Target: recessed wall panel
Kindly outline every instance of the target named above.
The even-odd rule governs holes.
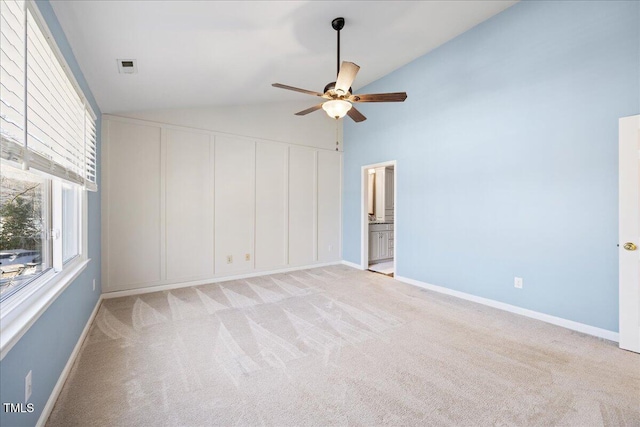
[[[318,255],[318,261],[327,262],[340,260],[340,196],[341,174],[341,155],[339,152],[323,151],[318,151],[318,245],[317,249]]]
[[[161,165],[160,157],[161,141],[161,131],[160,127],[126,123],[117,121],[109,121],[108,160],[108,219],[108,232],[109,282],[104,284],[105,290],[112,291],[136,288],[143,284],[156,282],[161,279]]]
[[[254,191],[255,177],[255,143],[244,139],[225,136],[219,136],[215,141],[215,249],[215,267],[217,275],[251,270],[253,266],[255,197]]]
[[[212,276],[214,272],[213,253],[213,172],[211,165],[212,148],[208,134],[190,132],[181,130],[165,129],[164,134],[166,145],[166,272],[167,280],[192,279]]]
[[[290,147],[289,162],[289,264],[293,266],[309,264],[315,261],[315,245],[316,193],[315,173],[316,159],[316,151],[297,147]]]
[[[257,269],[268,269],[281,268],[287,264],[287,219],[288,167],[287,146],[283,144],[259,143],[256,147],[256,246],[255,262]]]

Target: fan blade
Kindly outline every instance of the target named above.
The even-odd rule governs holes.
[[[347,113],[348,116],[356,122],[361,122],[367,119],[366,118],[360,111],[359,111],[354,107],[352,107]]]
[[[347,94],[360,68],[359,66],[351,62],[343,61],[336,82],[335,88],[334,89],[338,95],[342,95]]]
[[[290,90],[303,93],[320,97],[324,96],[322,95],[324,94],[317,92],[308,90],[294,87],[277,83],[275,83],[271,86],[278,88],[289,90]]]
[[[406,100],[407,96],[406,92],[398,92],[394,93],[370,94],[353,95],[349,97],[349,101],[354,102],[403,102]]]
[[[318,110],[322,108],[323,103],[319,104],[309,108],[296,113],[295,114],[295,115],[302,116]]]

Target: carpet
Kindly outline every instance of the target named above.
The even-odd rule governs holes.
[[[569,426],[640,425],[640,355],[618,349],[614,343],[499,310],[409,286],[382,275],[340,265],[288,273],[104,300],[46,425],[51,426],[157,426],[268,425],[279,426],[388,425],[517,426],[564,425]]]

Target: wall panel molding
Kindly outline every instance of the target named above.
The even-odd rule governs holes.
[[[104,115],[104,146],[109,147],[103,159],[103,229],[105,235],[103,257],[103,289],[105,293],[154,289],[186,283],[204,283],[233,277],[325,264],[340,261],[341,219],[342,153],[326,149],[266,140],[123,117]],[[131,153],[136,158],[127,158],[128,150],[139,145],[140,131],[144,145],[155,148],[151,154],[159,162],[156,169],[137,169],[134,165],[143,154],[139,150]],[[132,241],[129,237],[148,227],[147,217],[159,222],[158,236],[150,236],[150,241]],[[157,183],[158,197],[155,204],[144,203],[156,189],[136,192],[134,197],[127,197],[131,190],[146,182]],[[138,256],[147,257],[152,253],[159,253],[157,273],[153,275],[137,262]]]

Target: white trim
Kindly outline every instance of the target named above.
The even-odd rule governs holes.
[[[52,180],[51,192],[52,198],[51,203],[52,221],[51,225],[52,253],[52,265],[55,272],[61,272],[64,266],[63,259],[63,246],[62,242],[63,236],[63,216],[62,183],[58,180]]]
[[[312,258],[314,262],[318,262],[319,258],[318,238],[319,226],[319,211],[318,213],[319,205],[318,201],[319,189],[319,179],[318,175],[319,169],[318,164],[319,160],[318,151],[314,150],[313,153],[313,199],[312,203],[313,219],[313,232],[312,241],[313,253]]]
[[[101,215],[100,226],[101,264],[101,284],[102,288],[109,283],[109,226],[110,206],[109,196],[110,192],[109,183],[110,180],[108,167],[103,167],[109,163],[109,145],[108,143],[101,146],[100,177],[101,191],[99,192],[100,202],[100,211]],[[110,124],[109,120],[103,120],[101,128],[101,141],[108,141]]]
[[[128,290],[107,292],[102,294],[103,299],[108,299],[127,296],[137,295],[155,292],[164,291],[188,287],[248,278],[281,273],[328,266],[340,264],[340,260],[335,262],[319,263],[302,266],[285,268],[281,269],[248,273],[230,276],[223,276],[201,280],[153,286]]]
[[[79,240],[80,248],[80,254],[85,258],[89,258],[89,250],[88,227],[88,218],[89,214],[88,207],[88,192],[84,189],[80,189],[79,194],[81,207],[80,212],[80,221],[81,219]]]
[[[541,321],[563,327],[572,330],[616,342],[619,340],[619,334],[615,332],[546,314],[485,298],[439,286],[400,276],[395,276],[396,280],[418,287],[481,304]]]
[[[168,244],[167,239],[167,196],[167,158],[168,136],[166,130],[161,128],[160,131],[160,163],[159,190],[158,197],[160,206],[159,217],[159,227],[158,231],[160,244],[158,248],[159,268],[159,276],[161,281],[167,280],[167,259],[168,253],[167,248]]]
[[[360,270],[367,270],[364,268],[362,268],[362,266],[358,264],[349,261],[343,260],[342,259],[341,264]]]
[[[342,151],[340,154],[340,186],[339,209],[340,214],[339,219],[339,250],[338,254],[340,260],[343,256],[343,243],[344,239],[343,230],[343,211],[344,181],[344,154]]]
[[[4,312],[1,320],[0,333],[0,360],[2,360],[11,349],[38,319],[48,308],[83,271],[91,260],[89,259],[83,260],[80,256],[72,266],[55,275],[49,280],[44,282],[27,297],[23,299],[21,298],[20,303],[3,309]],[[28,285],[25,289],[29,289]]]
[[[88,333],[102,301],[102,296],[100,296],[73,350],[50,395],[46,403],[36,424],[37,427],[40,427],[45,425],[60,393],[63,387],[85,339]]]
[[[290,236],[289,229],[290,217],[289,213],[290,205],[290,196],[289,198],[290,190],[290,145],[284,148],[285,154],[285,168],[286,180],[284,180],[284,220],[283,224],[284,234],[284,256],[283,260],[285,265],[289,265],[290,257]],[[212,168],[216,167],[212,161]]]
[[[211,240],[212,250],[211,254],[212,266],[212,273],[215,275],[217,271],[215,265],[216,254],[215,235],[216,237],[215,227],[216,221],[215,204],[217,192],[215,189],[216,180],[215,173],[215,152],[217,141],[217,136],[209,134],[209,163],[210,167],[209,171],[211,200],[210,201],[212,225],[211,230]],[[108,223],[108,217],[103,216],[102,223]],[[108,254],[108,249],[104,249],[103,254]]]

